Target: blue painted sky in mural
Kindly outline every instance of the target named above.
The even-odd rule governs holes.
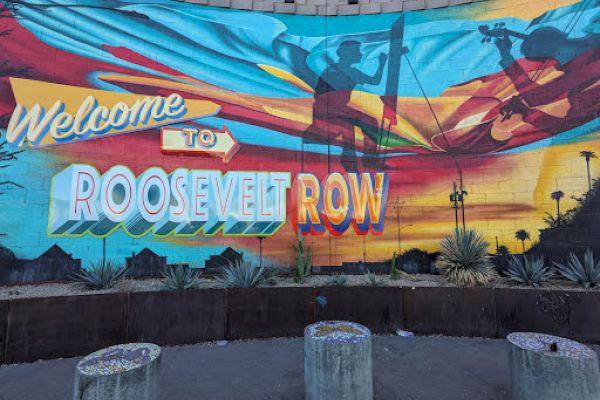
[[[204,7],[165,0],[143,1],[113,1],[109,3],[93,0],[85,5],[111,6],[145,15],[148,19],[97,8],[50,8],[46,10],[27,7],[17,7],[21,23],[49,45],[77,54],[143,72],[161,74],[118,58],[104,50],[102,45],[123,46],[188,75],[229,90],[269,97],[311,97],[307,93],[259,68],[257,64],[271,65],[293,73],[314,87],[317,78],[332,60],[337,60],[336,51],[340,42],[352,39],[362,43],[363,59],[357,68],[367,73],[373,73],[377,66],[379,54],[389,52],[389,28],[398,18],[399,14],[327,18],[270,14]],[[505,22],[508,28],[521,32],[529,32],[544,25],[565,29],[581,4],[575,4],[546,13],[531,21],[508,19],[482,21],[468,19],[471,6],[422,12],[406,13],[404,41],[410,52],[408,56],[428,97],[438,96],[448,87],[501,70],[495,46],[481,44],[481,35],[477,28],[483,23]],[[275,131],[245,125],[240,142],[257,145],[265,135],[276,135],[278,146],[285,149],[299,149],[299,139]],[[576,26],[568,28],[571,39],[600,30],[596,9],[589,7],[581,15]],[[402,68],[398,96],[419,97],[423,94],[409,68]],[[89,82],[104,90],[124,90],[96,78],[99,71],[89,76]],[[378,85],[359,85],[356,89],[379,94],[384,93],[387,82],[383,79]],[[78,4],[70,0],[38,0],[39,4]],[[522,57],[517,43],[511,51],[515,58]],[[317,145],[307,151],[323,151]],[[202,122],[213,124],[219,122],[213,119]],[[231,127],[237,123],[226,121]]]
[[[122,10],[134,11],[147,16],[149,20],[101,9],[87,8],[51,8],[47,10],[19,7],[17,13],[23,17],[20,22],[45,42],[55,47],[84,56],[143,71],[143,67],[119,59],[102,49],[102,45],[123,46],[189,75],[227,89],[258,95],[281,97],[306,97],[307,93],[259,69],[256,64],[267,64],[289,71],[311,83],[326,67],[328,59],[336,60],[337,44],[350,38],[362,42],[364,57],[360,69],[366,72],[376,70],[377,56],[382,52],[387,53],[389,46],[388,28],[397,20],[399,14],[332,18],[276,15],[203,7],[171,1],[112,1]],[[428,96],[437,96],[447,87],[500,70],[494,46],[481,45],[481,35],[477,29],[484,21],[461,19],[467,8],[462,6],[458,11],[446,10],[423,13],[406,13],[405,45],[410,49],[409,57],[417,70],[418,76]],[[564,28],[577,5],[548,13],[532,26],[529,21],[514,19],[491,20],[484,23],[505,22],[510,29],[526,32],[541,26]],[[578,37],[600,29],[594,21],[597,11],[590,6],[581,16],[570,37]],[[421,96],[413,76],[406,68],[401,74],[400,96]],[[386,81],[376,86],[365,85],[359,89],[379,94],[383,93]],[[106,5],[101,0],[85,2],[90,5]],[[519,59],[518,46],[514,46],[513,55]],[[49,0],[38,0],[40,4],[55,3]],[[60,1],[66,5],[74,2]]]

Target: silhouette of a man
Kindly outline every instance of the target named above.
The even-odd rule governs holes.
[[[600,34],[591,34],[583,38],[569,39],[565,33],[554,28],[538,28],[537,30],[526,36],[521,46],[521,51],[528,60],[541,62],[540,70],[549,60],[548,67],[552,66],[564,74],[545,83],[537,83],[511,55],[512,43],[509,32],[506,28],[503,35],[496,38],[495,43],[501,56],[500,65],[512,81],[519,94],[511,98],[500,110],[504,121],[519,113],[527,123],[549,133],[558,133],[585,122],[592,115],[598,115],[599,109],[600,88],[597,84],[600,76]],[[561,99],[568,99],[569,107],[565,116],[555,116],[535,107],[550,104]]]
[[[383,53],[379,55],[379,65],[374,75],[368,75],[353,66],[362,60],[361,44],[353,40],[348,40],[341,43],[337,50],[338,62],[332,64],[325,69],[319,78],[315,90],[315,101],[313,107],[313,123],[307,130],[305,138],[312,137],[317,141],[319,131],[323,130],[324,126],[316,126],[316,121],[327,121],[328,142],[341,135],[343,147],[341,162],[346,170],[356,170],[356,160],[354,126],[358,126],[362,129],[364,136],[364,153],[375,153],[378,139],[378,120],[362,112],[349,107],[350,97],[357,85],[365,84],[376,85],[380,83],[382,77],[387,55]],[[363,160],[363,164],[376,164],[376,158],[369,157]]]

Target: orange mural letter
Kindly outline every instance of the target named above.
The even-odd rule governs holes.
[[[336,225],[342,224],[347,217],[349,204],[348,188],[345,180],[340,173],[332,173],[327,179],[324,186],[324,202],[323,207],[329,221]],[[334,190],[338,191],[337,201],[334,202]]]
[[[354,208],[354,219],[357,224],[363,224],[369,222],[374,225],[379,223],[381,211],[385,173],[375,173],[375,184],[374,188],[370,173],[362,173],[360,183],[359,183],[357,173],[350,173],[348,176],[350,187],[352,201]],[[369,220],[367,220],[367,208],[369,212]]]
[[[319,215],[318,208],[317,208],[320,196],[320,186],[319,182],[315,176],[311,174],[297,174],[297,180],[298,184],[297,188],[298,204],[298,224],[307,224],[307,214],[311,224],[320,224],[321,222]]]

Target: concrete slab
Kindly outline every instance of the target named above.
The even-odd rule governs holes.
[[[503,340],[435,337],[404,338],[386,336],[373,338],[375,400],[504,400],[509,398],[509,355],[507,342]],[[300,400],[304,398],[303,359],[303,338],[230,342],[223,346],[209,344],[164,348],[159,399],[257,400],[261,399]],[[74,358],[0,367],[0,400],[26,399],[31,400],[64,400],[71,395],[75,367],[80,358]]]

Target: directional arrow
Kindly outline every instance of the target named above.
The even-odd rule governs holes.
[[[214,132],[217,137],[217,145],[216,147],[220,150],[214,150],[217,155],[222,158],[224,163],[228,163],[239,150],[240,146],[238,142],[233,135],[225,125],[222,132]]]
[[[207,129],[165,127],[161,128],[161,151],[169,153],[188,153],[205,154],[222,158],[224,163],[228,163],[238,151],[240,147],[238,142],[225,125],[221,131]]]

